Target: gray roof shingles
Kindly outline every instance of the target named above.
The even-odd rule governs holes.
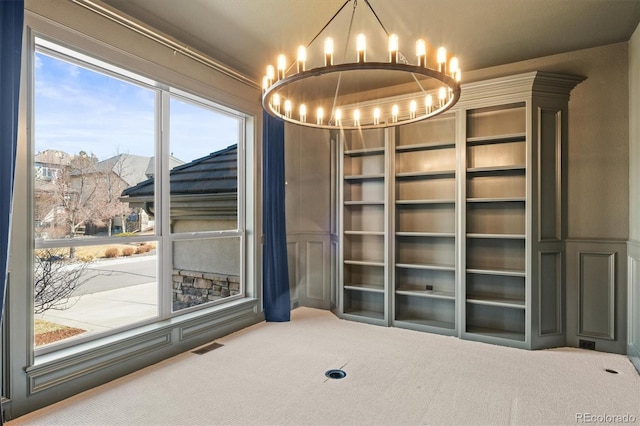
[[[193,161],[173,168],[170,172],[170,195],[212,194],[221,193],[237,193],[237,144],[236,144]],[[151,178],[123,191],[122,195],[131,198],[154,195],[154,179]]]

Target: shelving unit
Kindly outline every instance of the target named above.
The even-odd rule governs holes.
[[[348,318],[381,324],[385,324],[387,308],[386,283],[386,213],[386,180],[385,139],[383,131],[366,131],[361,133],[357,132],[345,132],[342,142],[342,159],[341,166],[343,179],[342,192],[342,231],[343,239],[341,257],[343,264],[341,310]]]
[[[447,334],[456,334],[456,201],[456,167],[455,114],[450,114],[443,117],[402,127],[396,130],[395,159],[394,163],[395,175],[394,219],[395,235],[394,256],[395,262],[394,287],[394,314],[392,324],[397,326]]]
[[[465,315],[465,333],[520,342],[525,342],[526,304],[525,292],[526,260],[526,227],[527,205],[526,198],[527,164],[526,103],[519,103],[466,110],[466,190],[465,230],[466,234]]]
[[[460,102],[445,115],[395,128],[344,133],[340,162],[341,166],[341,236],[340,314],[343,318],[456,336],[467,339],[529,349],[559,346],[565,342],[564,307],[564,240],[566,236],[566,136],[569,93],[583,78],[538,72],[463,84]]]

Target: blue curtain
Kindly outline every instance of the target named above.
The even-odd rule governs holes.
[[[290,299],[286,237],[285,204],[284,145],[284,122],[263,111],[263,227],[264,235],[263,258],[263,296],[265,317],[266,321],[282,322],[290,320]]]
[[[0,7],[0,272],[0,322],[4,310],[7,276],[10,226],[11,222],[13,188],[17,139],[18,112],[23,25],[24,19],[24,0],[0,0]],[[0,424],[4,419],[0,414]]]

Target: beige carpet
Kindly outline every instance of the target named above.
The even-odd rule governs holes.
[[[561,424],[572,425],[603,420],[622,420],[622,415],[640,425],[640,378],[626,357],[571,348],[536,351],[524,351],[395,328],[385,328],[341,320],[326,311],[301,308],[295,310],[290,323],[261,323],[216,341],[225,345],[203,355],[186,353],[8,423],[12,426],[25,425],[146,425],[287,424],[392,425]],[[342,367],[348,375],[340,380],[326,379],[325,370]],[[619,374],[607,373],[606,368],[617,370]]]

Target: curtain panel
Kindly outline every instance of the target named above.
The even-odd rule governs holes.
[[[263,258],[263,298],[265,317],[266,321],[281,322],[290,320],[290,296],[286,239],[285,200],[284,131],[284,122],[263,111],[263,229],[264,235]]]
[[[17,139],[18,113],[23,26],[24,18],[24,0],[0,0],[0,7],[0,269],[2,278],[0,292],[0,310],[4,312],[4,302],[6,290],[9,246],[9,238],[11,221],[13,188]]]

